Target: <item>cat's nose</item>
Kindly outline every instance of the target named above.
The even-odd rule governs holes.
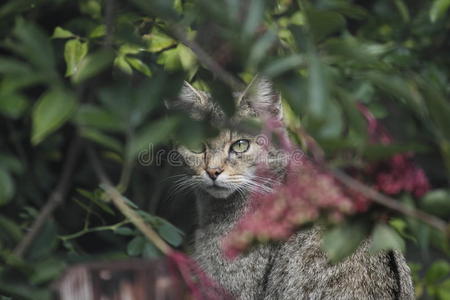
[[[205,170],[208,175],[212,180],[216,180],[219,175],[223,172],[223,168],[217,167],[215,168],[208,168]]]

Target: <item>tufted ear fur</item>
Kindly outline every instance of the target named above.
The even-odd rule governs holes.
[[[174,99],[164,101],[166,106],[166,107],[170,109],[181,109],[181,110],[185,109],[192,110],[190,109],[200,108],[207,104],[207,96],[202,92],[195,89],[192,85],[185,81],[181,90],[178,97]]]
[[[272,83],[268,80],[264,78],[255,77],[255,78],[244,91],[241,95],[239,99],[239,105],[242,107],[247,107],[254,111],[257,115],[261,116],[265,115],[269,117],[273,117],[280,120],[283,118],[283,114],[280,94],[274,91]]]

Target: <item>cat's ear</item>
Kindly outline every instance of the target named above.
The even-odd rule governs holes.
[[[281,98],[280,94],[273,89],[273,85],[270,81],[265,78],[255,77],[253,81],[246,88],[239,98],[239,106],[243,107],[247,107],[254,111],[257,115],[261,116],[265,116],[274,118],[282,120],[283,116]]]
[[[172,109],[189,109],[201,105],[205,105],[206,101],[206,98],[204,94],[193,87],[192,85],[185,81],[181,89],[179,94],[176,98],[164,101],[167,108]]]

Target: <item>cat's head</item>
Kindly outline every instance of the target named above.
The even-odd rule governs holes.
[[[186,174],[177,182],[179,190],[193,189],[199,192],[204,192],[216,198],[226,198],[235,193],[243,195],[249,191],[256,190],[260,192],[270,192],[274,179],[257,175],[257,168],[262,162],[279,174],[285,166],[271,156],[274,149],[270,146],[266,145],[265,140],[258,136],[223,128],[218,136],[204,142],[194,150],[180,145],[177,150],[181,155],[187,167]],[[282,119],[282,108],[279,94],[274,91],[270,82],[259,78],[249,86],[244,92],[236,93],[231,101],[235,101],[237,107],[236,118],[258,117],[262,119]],[[220,128],[225,116],[223,112],[211,98],[209,94],[198,90],[187,83],[185,83],[179,96],[176,100],[171,102],[171,106],[189,112],[193,118],[200,119],[208,116]]]

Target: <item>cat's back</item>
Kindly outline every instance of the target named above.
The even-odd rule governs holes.
[[[352,255],[341,262],[334,265],[328,262],[327,258],[320,246],[321,241],[320,230],[315,227],[298,233],[280,247],[272,261],[272,265],[265,289],[265,299],[272,299],[410,299],[414,299],[414,293],[408,267],[403,256],[395,251],[384,252],[374,255],[369,254],[369,241],[363,242],[359,248]]]

